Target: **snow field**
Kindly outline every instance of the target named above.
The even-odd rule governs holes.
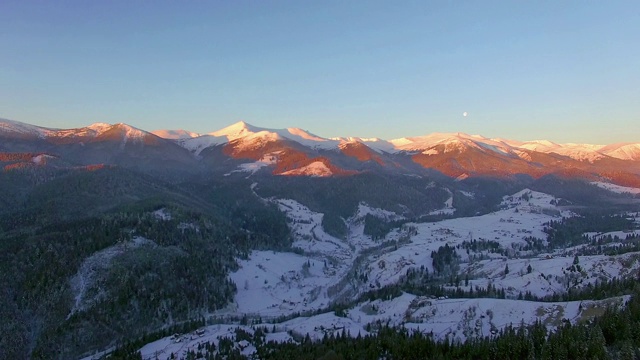
[[[235,329],[239,328],[251,334],[255,334],[255,328],[260,327],[268,330],[265,341],[296,342],[290,333],[300,338],[308,334],[312,340],[320,340],[326,335],[337,335],[343,333],[353,337],[369,335],[367,328],[374,332],[378,324],[403,327],[426,334],[432,334],[435,339],[461,342],[471,338],[490,336],[507,325],[532,324],[539,320],[551,330],[567,322],[574,324],[585,321],[612,305],[620,306],[628,301],[628,296],[614,298],[598,301],[584,301],[540,303],[536,302],[495,299],[432,299],[428,297],[404,294],[399,297],[388,301],[377,300],[361,303],[347,310],[347,317],[339,317],[330,312],[310,317],[300,317],[279,324],[235,325],[211,325],[201,329],[201,336],[195,332],[164,338],[148,344],[140,349],[143,359],[169,359],[172,353],[179,358],[185,357],[189,350],[196,351],[199,344],[211,342],[218,346],[221,339],[227,338],[233,341],[236,348],[240,349],[243,354],[249,355],[255,352],[255,347],[246,341],[238,341],[235,337]]]
[[[513,249],[514,244],[526,244],[525,237],[547,238],[542,225],[552,219],[573,215],[555,206],[555,197],[526,189],[504,199],[501,210],[481,216],[446,220],[434,223],[411,223],[391,232],[384,241],[402,240],[385,247],[363,234],[363,219],[368,214],[388,220],[402,219],[397,214],[361,204],[353,217],[345,220],[349,230],[347,240],[336,239],[322,229],[322,214],[314,212],[293,200],[271,198],[287,216],[294,240],[293,246],[302,250],[303,254],[253,250],[247,260],[239,260],[240,270],[229,275],[239,288],[233,306],[211,315],[222,316],[247,316],[249,320],[273,320],[283,315],[325,308],[338,297],[351,299],[372,289],[394,284],[410,269],[423,267],[433,273],[431,253],[447,243],[452,248],[472,239],[496,241],[502,249]],[[439,299],[405,293],[395,299],[359,302],[346,310],[346,317],[339,317],[332,311],[309,317],[298,317],[275,325],[276,333],[267,333],[267,340],[287,342],[308,334],[313,339],[320,339],[327,334],[347,333],[354,337],[374,331],[379,324],[404,327],[427,334],[433,334],[434,338],[461,341],[475,337],[491,336],[506,325],[531,324],[539,320],[552,329],[567,321],[577,323],[603,311],[607,304],[622,304],[627,298],[613,298],[600,301],[544,302],[514,300],[522,291],[541,297],[617,277],[637,275],[640,270],[640,253],[629,253],[617,256],[579,256],[580,273],[573,266],[575,247],[535,257],[520,258],[482,251],[468,254],[464,248],[456,249],[461,261],[459,275],[469,274],[469,286],[463,277],[459,285],[464,291],[476,286],[486,288],[489,284],[506,292],[507,299],[480,298],[476,299]],[[180,344],[168,338],[143,346],[143,358],[167,359],[171,352],[183,355],[203,341],[218,341],[222,337],[235,338],[234,329],[239,326],[249,332],[253,332],[252,327],[228,324],[207,326],[202,338],[184,338]],[[235,341],[245,355],[255,351],[252,345]],[[368,278],[365,282],[352,281],[353,274],[366,274]],[[263,324],[267,328],[271,331],[273,324]]]
[[[334,274],[331,269],[325,268],[323,261],[292,253],[276,253],[269,251],[255,251],[251,253],[251,259],[240,263],[241,269],[229,276],[236,283],[238,290],[236,297],[234,314],[246,314],[264,317],[285,315],[293,312],[316,309],[327,305],[329,301],[322,290],[336,281]]]

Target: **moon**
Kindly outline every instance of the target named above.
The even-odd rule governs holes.
[[[463,117],[467,117],[468,116],[468,112],[464,111],[466,112],[463,112],[462,116],[463,114]]]

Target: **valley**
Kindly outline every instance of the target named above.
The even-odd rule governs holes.
[[[613,279],[637,279],[640,274],[640,250],[616,255],[576,255],[591,248],[589,243],[569,248],[531,250],[527,247],[529,238],[546,239],[544,228],[549,221],[578,215],[555,205],[561,200],[550,195],[525,189],[503,199],[499,210],[485,215],[422,223],[409,222],[393,230],[383,239],[375,240],[364,234],[364,217],[369,214],[389,222],[403,218],[398,214],[360,204],[356,213],[346,221],[349,231],[345,239],[334,238],[322,229],[322,215],[292,200],[272,199],[286,215],[294,238],[292,245],[296,252],[252,251],[248,259],[239,261],[239,269],[229,275],[238,290],[231,305],[208,316],[214,324],[200,328],[201,334],[166,337],[139,348],[143,359],[186,357],[208,343],[220,347],[221,339],[228,339],[242,355],[253,356],[258,345],[238,336],[238,331],[254,334],[257,328],[264,328],[267,341],[298,343],[305,335],[318,342],[328,334],[338,335],[344,332],[353,337],[375,333],[382,324],[427,334],[436,340],[458,342],[495,335],[506,326],[532,325],[539,321],[552,331],[566,323],[583,324],[610,307],[622,307],[629,299],[629,295],[605,297],[597,300],[564,300],[566,293],[577,293]],[[433,253],[445,245],[457,254],[456,270],[441,277],[434,265]],[[438,284],[434,290],[416,294],[402,288],[392,289],[417,274],[435,274],[423,287]],[[592,239],[614,238],[612,244],[621,244],[630,237],[640,238],[640,230],[629,231],[597,232],[584,234]],[[640,219],[629,213],[629,220],[637,227]],[[445,201],[445,209],[452,205]]]

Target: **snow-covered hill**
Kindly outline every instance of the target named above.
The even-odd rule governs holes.
[[[286,140],[294,141],[308,147],[316,149],[332,149],[337,147],[339,141],[322,138],[298,128],[276,129],[269,129],[257,127],[249,124],[243,121],[241,121],[222,129],[199,136],[193,137],[183,137],[179,139],[179,143],[186,148],[197,153],[208,147],[224,144],[234,141],[238,142],[241,149],[253,148],[259,144],[267,141]],[[161,130],[157,132],[161,135]]]
[[[640,272],[640,252],[631,252],[615,256],[597,255],[576,257],[578,248],[562,249],[540,254],[525,249],[529,238],[545,239],[544,227],[547,222],[575,215],[557,205],[562,200],[550,195],[525,189],[503,199],[501,210],[479,216],[422,223],[405,223],[389,233],[385,239],[376,241],[364,234],[364,219],[368,214],[387,221],[403,220],[400,215],[361,203],[355,215],[346,220],[349,231],[347,238],[342,240],[327,234],[322,227],[323,214],[314,212],[302,204],[289,199],[263,199],[275,203],[288,217],[296,252],[253,251],[248,259],[239,261],[240,269],[230,275],[238,290],[233,305],[212,315],[224,324],[207,326],[195,333],[165,338],[146,345],[141,350],[144,359],[166,359],[172,354],[180,356],[206,342],[218,343],[226,337],[246,356],[256,351],[253,345],[236,337],[238,328],[253,334],[259,326],[267,329],[267,341],[294,342],[308,334],[311,339],[321,339],[326,334],[366,335],[381,324],[400,326],[451,341],[459,341],[490,336],[507,325],[532,324],[538,320],[552,330],[566,322],[577,324],[603,312],[607,306],[620,306],[629,299],[625,296],[596,301],[544,302],[522,300],[523,292],[539,298],[581,289],[614,278],[636,277]],[[460,262],[459,274],[466,274],[467,280],[445,286],[452,290],[493,289],[504,292],[505,298],[461,298],[403,293],[390,299],[356,300],[361,294],[400,283],[412,270],[435,274],[433,254],[446,245],[459,255]],[[464,248],[473,241],[495,244],[495,251]],[[336,301],[351,304],[340,314],[325,309]],[[251,326],[238,324],[237,317],[264,323]],[[620,232],[607,234],[586,234],[590,236],[624,235]],[[455,208],[449,199],[444,208]]]
[[[542,230],[547,221],[573,215],[552,204],[557,199],[549,195],[528,190],[524,190],[504,199],[503,210],[481,216],[448,220],[432,223],[409,223],[389,234],[386,241],[391,241],[393,246],[378,242],[363,234],[361,219],[368,213],[378,213],[380,217],[401,218],[395,214],[361,205],[357,214],[348,221],[350,232],[347,240],[338,240],[322,230],[322,214],[314,213],[303,205],[291,200],[278,200],[280,208],[288,214],[295,240],[294,247],[304,250],[302,254],[254,251],[248,260],[240,261],[241,269],[231,276],[238,288],[237,300],[230,313],[271,318],[294,313],[321,309],[336,299],[345,296],[353,298],[364,292],[397,283],[411,269],[424,269],[434,273],[432,253],[445,245],[456,248],[461,257],[461,272],[469,275],[472,279],[461,288],[484,287],[491,283],[494,288],[504,289],[507,296],[513,299],[526,292],[539,297],[565,292],[569,287],[582,287],[602,280],[636,273],[640,267],[640,253],[630,253],[613,257],[601,255],[580,257],[582,272],[579,284],[567,283],[574,276],[569,272],[574,259],[570,252],[527,256],[527,251],[516,252],[517,246],[527,244],[525,238],[546,238]],[[459,247],[463,242],[489,240],[497,242],[500,248],[513,254],[509,257],[491,252],[467,253]],[[402,323],[406,304],[400,309],[387,309]],[[490,303],[495,300],[486,299],[484,307],[498,309]],[[370,321],[350,317],[363,326]],[[366,273],[366,281],[357,278]],[[532,315],[528,313],[525,317],[528,323]],[[512,270],[505,275],[505,266]]]
[[[257,325],[220,324],[205,327],[193,332],[164,338],[145,345],[140,350],[143,359],[150,360],[157,359],[161,360],[170,359],[172,354],[177,358],[185,358],[188,351],[197,352],[198,347],[209,342],[218,347],[222,339],[226,339],[245,356],[252,356],[256,351],[254,344],[237,336],[238,329],[255,336],[257,327],[266,332],[264,341],[287,342],[296,343],[307,334],[314,340],[320,340],[326,335],[338,336],[343,333],[353,337],[368,335],[367,327],[375,326],[378,321],[384,324],[401,325],[410,330],[432,335],[437,340],[462,341],[472,338],[481,338],[493,335],[499,329],[509,325],[518,326],[522,324],[529,325],[539,320],[550,328],[554,328],[568,321],[574,324],[581,323],[590,319],[596,314],[601,314],[607,307],[624,305],[629,297],[620,297],[599,301],[584,301],[539,303],[535,302],[492,299],[434,299],[407,294],[389,301],[364,302],[347,310],[347,317],[337,316],[332,312],[306,317],[301,317],[273,325],[268,323]]]

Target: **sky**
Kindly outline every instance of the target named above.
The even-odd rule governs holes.
[[[180,128],[205,134],[241,120],[263,128],[299,127],[324,137],[343,136],[377,137],[387,139],[441,132],[457,132],[520,140],[546,139],[558,142],[595,143],[640,142],[640,1],[376,1],[242,1],[61,1],[1,0],[0,13],[0,117],[48,127],[71,128],[98,122],[116,123],[123,122],[147,130]]]

